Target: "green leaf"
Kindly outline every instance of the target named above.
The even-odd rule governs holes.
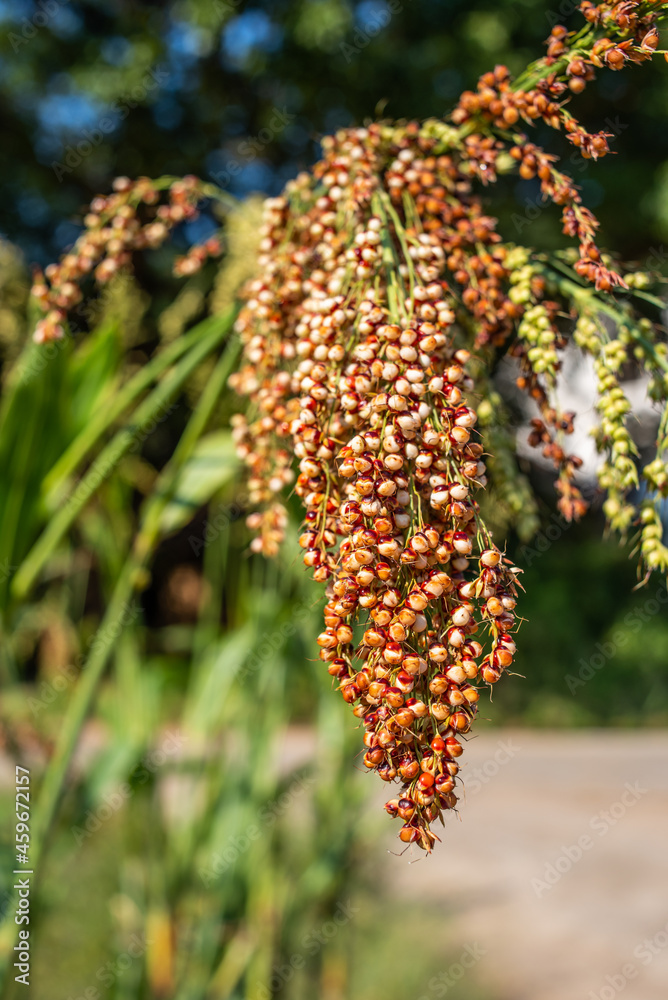
[[[118,373],[122,358],[123,347],[117,320],[107,320],[85,338],[72,356],[70,377],[72,381],[71,410],[77,431],[87,424],[97,409],[105,405],[118,391]]]
[[[203,437],[194,449],[192,455],[185,464],[179,476],[173,498],[166,507],[162,515],[161,530],[165,533],[176,531],[189,522],[197,511],[211,500],[220,489],[234,479],[239,469],[239,463],[231,436],[228,431],[218,431]]]

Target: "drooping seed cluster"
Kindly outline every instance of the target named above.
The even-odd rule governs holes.
[[[129,269],[133,252],[160,247],[177,224],[195,219],[198,213],[197,204],[207,194],[207,186],[192,175],[181,179],[170,179],[166,190],[167,200],[161,204],[161,187],[147,177],[132,181],[125,176],[114,180],[114,194],[94,198],[84,220],[85,230],[58,264],[49,264],[44,273],[36,272],[33,283],[32,294],[46,314],[36,325],[34,340],[39,344],[64,337],[66,317],[83,300],[82,279],[91,274],[98,285],[106,284],[117,272]],[[209,256],[217,256],[222,250],[219,238],[213,237],[202,244],[197,244],[174,263],[174,274],[183,276],[191,274],[198,270]]]
[[[509,153],[520,164],[519,173],[525,179],[538,178],[543,198],[561,206],[564,233],[578,240],[580,255],[574,270],[599,290],[607,291],[625,284],[618,272],[604,264],[594,238],[599,222],[583,205],[580,192],[570,177],[555,167],[556,156],[546,153],[523,133],[511,133],[521,119],[530,124],[539,119],[553,129],[563,129],[568,139],[585,158],[599,158],[609,152],[608,140],[613,134],[602,131],[590,134],[564,106],[563,94],[582,92],[595,75],[595,69],[603,67],[620,70],[628,63],[640,63],[652,58],[657,50],[659,35],[656,25],[657,18],[666,14],[666,4],[631,1],[621,3],[580,3],[580,10],[593,26],[588,32],[574,33],[559,25],[553,28],[547,43],[547,56],[530,67],[536,78],[535,85],[528,88],[522,85],[529,71],[513,82],[507,67],[499,66],[481,77],[476,92],[465,91],[451,118],[460,126],[484,122],[496,136],[497,161],[509,131],[514,137]],[[492,177],[497,164],[488,163],[488,178]]]
[[[304,563],[327,588],[319,655],[363,727],[363,765],[401,787],[385,808],[403,821],[400,838],[430,851],[436,838],[431,824],[456,805],[457,759],[476,714],[480,684],[494,684],[513,661],[518,572],[499,550],[482,518],[477,497],[487,484],[484,447],[476,431],[476,372],[485,386],[494,351],[505,346],[520,364],[518,384],[540,407],[530,439],[557,466],[561,510],[568,518],[579,517],[587,507],[574,480],[582,462],[563,448],[563,438],[573,431],[573,414],[560,412],[552,398],[565,340],[562,320],[565,301],[577,316],[578,280],[592,282],[592,295],[626,285],[621,273],[593,242],[597,224],[570,178],[555,168],[556,159],[512,129],[520,118],[562,127],[585,157],[607,152],[607,134],[589,135],[558,101],[579,74],[566,29],[552,32],[545,71],[531,90],[514,87],[504,66],[482,77],[477,92],[464,94],[449,123],[432,122],[341,131],[323,141],[324,160],[286,186],[285,196],[266,201],[258,277],[248,286],[237,327],[245,346],[245,361],[230,383],[252,401],[250,417],[235,417],[234,438],[249,469],[255,551],[276,553],[287,517],[278,496],[292,479],[292,455],[300,462],[294,488],[306,511],[300,542]],[[495,219],[485,213],[474,186],[494,183],[505,158],[517,162],[523,178],[539,177],[544,196],[563,207],[563,231],[578,241],[570,288],[524,248],[501,244]],[[610,380],[620,361],[604,350],[599,371],[602,390],[616,397],[602,404],[605,446],[613,439],[615,482],[628,487],[629,447],[624,417]],[[634,21],[631,29],[643,36],[622,50],[638,61],[657,47],[646,18]],[[605,416],[613,404],[616,422]]]
[[[257,550],[276,551],[284,516],[276,498],[289,478],[292,452],[300,460],[295,489],[305,507],[305,525],[299,541],[305,564],[328,587],[319,655],[364,726],[364,765],[403,789],[386,807],[405,821],[399,836],[430,850],[436,837],[429,825],[458,801],[454,790],[461,744],[475,717],[479,683],[493,684],[513,661],[517,571],[502,557],[480,517],[476,494],[486,483],[483,447],[476,435],[475,386],[467,341],[474,340],[483,351],[507,337],[522,308],[509,300],[505,251],[453,156],[433,156],[434,141],[421,138],[416,127],[408,126],[398,140],[379,125],[343,133],[325,144],[326,156],[311,175],[298,178],[282,198],[267,201],[260,275],[251,285],[237,326],[245,342],[245,366],[231,379],[233,387],[254,399],[254,420],[236,417],[235,437],[249,469],[252,500],[266,507],[251,517]],[[463,302],[478,335],[469,338],[456,319]]]

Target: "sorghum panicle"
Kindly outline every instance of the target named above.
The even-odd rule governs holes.
[[[170,179],[167,188],[167,200],[161,203],[162,185],[143,177],[133,181],[126,177],[118,177],[114,182],[114,193],[94,198],[84,220],[85,230],[58,264],[49,264],[44,273],[36,272],[31,292],[46,314],[37,324],[33,339],[39,344],[64,337],[66,317],[83,299],[81,281],[91,273],[97,285],[103,285],[117,273],[130,267],[133,252],[156,248],[165,242],[175,225],[195,219],[198,215],[197,204],[206,194],[207,185],[191,175],[180,179]],[[219,238],[213,237],[202,244],[193,245],[186,255],[175,261],[174,273],[182,277],[198,270],[209,256],[217,256],[222,250]]]
[[[248,425],[238,416],[235,436],[249,469],[253,500],[266,506],[250,519],[258,533],[253,547],[272,553],[280,540],[284,515],[276,498],[289,478],[292,453],[300,460],[295,489],[307,510],[300,542],[305,563],[327,590],[319,654],[364,728],[364,765],[402,788],[386,807],[405,821],[399,836],[430,850],[435,837],[430,824],[456,803],[455,786],[462,741],[476,715],[480,683],[493,684],[513,661],[517,572],[496,547],[480,517],[476,494],[486,483],[483,447],[476,432],[475,387],[466,335],[456,318],[464,298],[475,321],[480,350],[507,337],[521,311],[507,298],[506,252],[453,156],[433,154],[435,141],[421,137],[417,125],[396,131],[377,126],[343,132],[325,143],[325,160],[287,187],[286,197],[267,201],[260,275],[251,285],[237,326],[244,340],[246,363],[230,381],[254,401],[255,417]],[[450,274],[465,291],[453,295]]]
[[[540,121],[563,132],[586,159],[607,154],[609,132],[587,133],[564,104],[605,66],[616,70],[650,58],[658,46],[657,19],[668,15],[668,2],[581,3],[588,26],[579,34],[557,25],[548,38],[547,54],[514,81],[503,65],[482,76],[475,91],[464,92],[449,121],[372,125],[323,139],[323,160],[287,186],[284,196],[265,201],[257,275],[246,287],[236,328],[244,343],[244,361],[230,384],[250,401],[249,414],[233,417],[233,436],[247,467],[254,551],[275,555],[286,531],[287,513],[279,497],[291,485],[306,509],[300,544],[305,564],[327,591],[319,656],[363,727],[364,765],[400,788],[385,808],[403,821],[400,838],[430,851],[436,838],[431,825],[456,806],[461,745],[475,718],[482,685],[493,685],[514,662],[518,573],[495,542],[480,510],[490,460],[503,501],[518,517],[529,488],[514,467],[508,427],[491,377],[499,354],[509,354],[517,367],[517,385],[537,407],[528,440],[557,468],[560,511],[571,520],[587,509],[576,481],[581,461],[566,448],[575,415],[559,410],[556,393],[562,351],[570,338],[595,361],[601,421],[595,441],[605,457],[599,473],[609,522],[622,531],[638,521],[641,561],[647,570],[668,568],[657,504],[668,492],[668,352],[659,328],[639,312],[639,304],[664,305],[644,292],[649,275],[623,272],[596,244],[597,223],[572,180],[519,126]],[[95,198],[83,234],[65,257],[36,278],[33,292],[46,313],[34,333],[39,342],[62,337],[68,314],[82,298],[80,283],[90,272],[99,284],[130,264],[133,252],[161,245],[175,224],[195,217],[199,199],[211,196],[211,186],[189,177],[159,181],[118,179],[112,196]],[[550,257],[504,241],[476,190],[514,168],[523,179],[538,178],[544,199],[561,207],[563,230],[578,246]],[[620,371],[631,356],[650,373],[650,396],[664,406],[656,456],[641,472],[651,491],[638,516],[627,495],[639,482]],[[190,274],[221,247],[215,238],[177,261],[176,273]]]
[[[563,207],[563,230],[580,244],[573,272],[603,294],[626,284],[619,270],[603,257],[594,240],[597,224],[570,178],[555,167],[555,159],[514,129],[521,118],[563,128],[585,157],[607,153],[607,134],[588,135],[563,108],[564,91],[578,92],[611,47],[601,46],[580,63],[569,52],[567,30],[554,29],[545,65],[556,64],[530,91],[513,87],[507,68],[499,67],[481,79],[477,92],[464,94],[449,123],[377,125],[340,132],[323,141],[324,160],[289,184],[284,196],[266,201],[258,276],[248,287],[237,327],[245,344],[245,362],[230,384],[252,400],[252,418],[236,417],[235,438],[250,471],[255,551],[276,553],[287,517],[278,496],[292,478],[292,454],[300,461],[294,488],[306,510],[300,543],[305,564],[327,588],[319,655],[363,727],[364,765],[400,788],[385,808],[404,822],[399,836],[430,851],[436,838],[431,825],[455,804],[461,742],[475,720],[481,685],[493,685],[514,660],[518,572],[500,551],[482,519],[477,498],[487,484],[483,445],[476,431],[476,372],[488,371],[493,351],[514,338],[512,350],[521,368],[518,383],[541,409],[530,438],[559,469],[560,508],[568,518],[579,517],[587,507],[574,480],[581,461],[565,451],[561,439],[573,431],[573,414],[560,412],[551,400],[565,338],[558,319],[564,303],[546,299],[548,280],[526,250],[502,244],[495,219],[486,214],[474,185],[493,183],[508,152],[524,178],[538,176],[544,196]],[[614,29],[634,33],[623,58],[641,61],[657,47],[649,16]],[[631,454],[620,408],[615,404],[615,427],[603,429],[613,441],[615,468]],[[620,486],[630,486],[628,469]]]

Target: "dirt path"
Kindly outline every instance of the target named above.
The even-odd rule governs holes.
[[[668,996],[668,732],[497,732],[470,741],[466,755],[467,794],[461,810],[461,823],[453,816],[436,851],[430,860],[408,866],[409,854],[400,859],[387,856],[397,893],[413,899],[420,896],[456,915],[448,923],[448,951],[476,943],[486,952],[466,974],[487,986],[492,1000],[611,1000],[623,991],[624,1000],[666,1000]],[[427,1000],[447,995],[445,980],[424,985]],[[388,847],[396,851],[396,842],[388,834]]]
[[[426,980],[421,992],[405,1000],[440,1000],[461,975],[457,997],[467,996],[466,983],[480,983],[490,1000],[616,1000],[668,1000],[668,731],[495,731],[470,740],[461,762],[467,790],[458,818],[452,815],[431,858],[409,863],[423,854],[412,848],[400,858],[387,853],[385,885],[412,904],[421,900],[444,915],[432,923],[436,946],[447,956],[465,956],[464,965],[444,966],[442,976]],[[390,789],[365,773],[369,793],[368,818],[373,830],[380,830],[388,851],[397,851],[396,826],[378,814]],[[313,731],[305,727],[291,730],[278,751],[285,767],[308,761],[313,755]],[[0,756],[0,778],[11,774]]]

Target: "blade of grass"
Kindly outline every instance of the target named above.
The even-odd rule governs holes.
[[[48,502],[78,466],[102,436],[144,390],[159,379],[162,374],[184,354],[207,335],[209,331],[216,328],[219,317],[208,317],[158,353],[122,386],[114,397],[104,409],[99,410],[82,431],[72,442],[48,473],[43,482],[43,492]]]
[[[44,531],[19,567],[13,580],[11,590],[13,597],[18,600],[25,599],[44,566],[84,506],[130,448],[141,428],[149,423],[170,400],[199,365],[219,344],[229,332],[235,313],[234,309],[222,317],[216,317],[217,321],[211,333],[198,343],[177,366],[136,409],[131,422],[121,429],[103,450],[81,481],[67,504],[54,515]]]
[[[38,871],[46,840],[56,814],[73,754],[107,662],[112,645],[123,626],[129,604],[143,581],[147,565],[159,540],[162,514],[177,484],[179,472],[206,427],[237,358],[238,344],[233,341],[217,364],[181,437],[172,457],[163,471],[153,494],[146,500],[139,529],[91,648],[90,654],[67,708],[54,753],[46,769],[32,821],[30,859],[33,871]],[[0,983],[5,978],[18,928],[13,921],[11,905],[0,932]],[[230,330],[235,317],[234,309],[227,316],[227,325],[219,336]]]
[[[59,388],[66,376],[67,346],[28,383],[21,383],[11,394],[11,403],[5,408],[0,433],[0,572],[0,605],[4,608],[12,572],[25,554],[41,522],[38,510],[38,495],[41,476],[59,453],[67,439],[63,409],[64,400]]]

